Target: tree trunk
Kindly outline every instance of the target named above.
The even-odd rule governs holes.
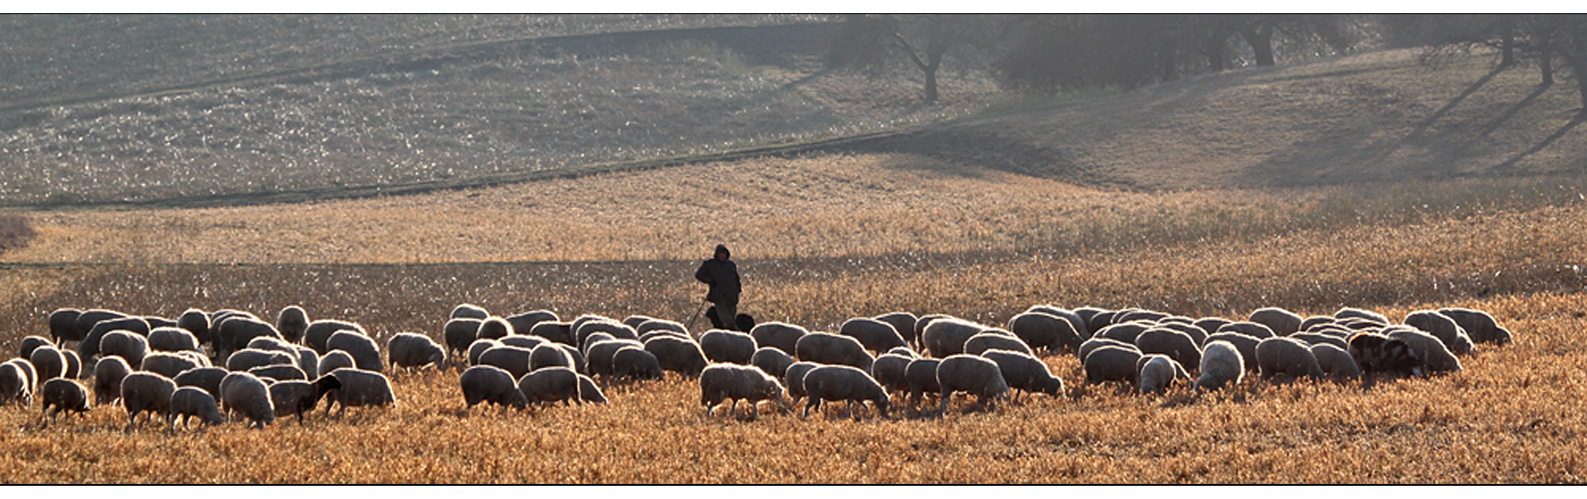
[[[1501,56],[1500,67],[1508,67],[1515,64],[1515,48],[1514,25],[1512,20],[1507,18],[1502,21],[1501,34]]]
[[[1242,36],[1253,51],[1256,59],[1257,66],[1275,66],[1275,60],[1272,45],[1272,37],[1273,33],[1271,28],[1265,28],[1248,28],[1241,31]]]
[[[1552,48],[1545,39],[1545,41],[1541,48],[1539,61],[1541,76],[1541,85],[1546,87],[1551,85],[1555,82],[1553,76],[1554,72],[1552,62],[1553,57]]]
[[[1205,45],[1204,52],[1208,60],[1209,68],[1212,72],[1222,72],[1226,67],[1227,57],[1225,53],[1225,42],[1226,38],[1222,37],[1214,36],[1208,38]]]
[[[937,68],[936,64],[925,69],[925,79],[924,100],[929,103],[935,103],[939,98],[937,78],[936,76]]]

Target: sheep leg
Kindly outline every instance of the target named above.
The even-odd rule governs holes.
[[[848,399],[845,403],[845,408],[842,417],[849,418],[853,412],[854,401]]]

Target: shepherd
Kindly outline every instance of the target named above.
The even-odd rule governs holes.
[[[714,326],[720,329],[738,329],[737,307],[740,294],[740,279],[736,264],[730,260],[730,250],[724,245],[720,244],[716,246],[713,258],[703,262],[695,274],[696,279],[708,285],[709,290],[705,300],[714,304],[710,311],[709,317]]]

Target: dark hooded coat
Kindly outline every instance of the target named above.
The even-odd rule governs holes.
[[[729,259],[720,259],[712,258],[702,263],[695,275],[696,279],[708,285],[709,289],[706,300],[716,304],[736,306],[738,302],[740,293],[740,279],[736,264]],[[730,253],[724,245],[717,245],[716,253],[726,253],[730,259]]]

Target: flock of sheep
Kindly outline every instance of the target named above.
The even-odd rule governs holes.
[[[29,336],[22,340],[19,357],[0,364],[0,404],[32,405],[36,393],[48,426],[62,413],[81,413],[96,405],[121,405],[133,429],[143,413],[162,416],[172,429],[195,418],[210,425],[246,418],[256,429],[287,415],[301,419],[325,399],[327,416],[336,407],[394,405],[397,401],[385,372],[389,368],[460,367],[459,388],[468,409],[482,402],[522,409],[531,404],[606,403],[600,383],[661,378],[669,371],[698,380],[707,416],[726,401],[735,412],[739,401],[749,402],[750,419],[759,415],[758,402],[770,401],[788,411],[804,399],[804,418],[827,402],[846,401],[845,417],[867,402],[884,418],[895,395],[904,396],[912,408],[926,395],[937,395],[940,415],[957,392],[976,396],[979,404],[994,406],[1016,390],[1062,397],[1065,385],[1036,354],[1072,352],[1081,360],[1086,383],[1123,382],[1144,393],[1160,393],[1181,380],[1202,391],[1238,384],[1250,370],[1262,377],[1360,379],[1364,375],[1416,376],[1461,370],[1458,356],[1472,354],[1477,343],[1511,344],[1512,335],[1485,312],[1455,308],[1411,312],[1398,325],[1372,311],[1345,307],[1331,316],[1303,317],[1279,308],[1259,308],[1243,321],[1183,317],[1147,310],[1034,306],[997,328],[945,315],[916,316],[906,312],[846,320],[834,334],[780,322],[759,323],[747,333],[723,330],[692,334],[682,323],[639,315],[620,320],[588,314],[567,322],[545,309],[500,318],[475,305],[456,306],[443,326],[440,343],[417,333],[398,333],[381,346],[357,323],[326,319],[310,321],[301,307],[285,307],[272,323],[242,310],[186,311],[175,320],[103,310],[58,309],[47,317],[51,337]]]

